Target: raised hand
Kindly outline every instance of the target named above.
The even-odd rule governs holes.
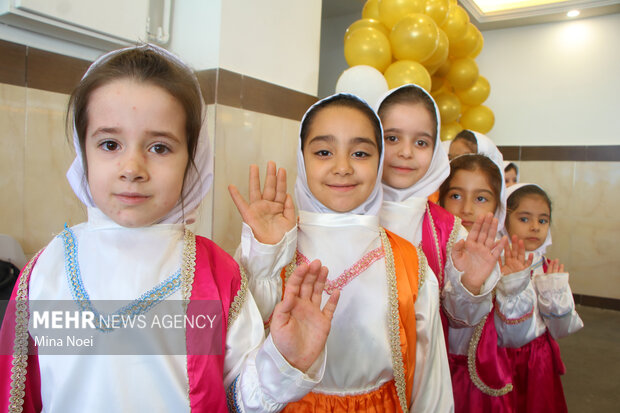
[[[275,162],[268,162],[264,187],[261,193],[259,170],[257,165],[250,165],[249,184],[249,201],[248,203],[233,184],[228,187],[231,196],[245,223],[250,226],[257,240],[265,244],[277,244],[286,233],[295,226],[295,214],[294,205],[291,197],[286,191],[286,170],[281,168],[276,172]]]
[[[316,260],[307,265],[303,263],[295,270],[286,283],[283,300],[275,307],[270,326],[270,330],[275,346],[290,364],[302,372],[306,372],[316,360],[323,350],[331,327],[331,322],[339,297],[339,291],[334,292],[321,311],[322,295],[328,272],[327,268],[322,266],[320,261]]]
[[[507,237],[503,237],[499,241],[495,241],[498,221],[490,212],[485,216],[478,217],[467,237],[465,240],[461,240],[454,245],[452,252],[452,260],[457,270],[464,272],[461,279],[463,286],[473,294],[479,295],[482,285],[490,275],[494,269],[503,247],[507,242]]]
[[[548,263],[548,267],[546,273],[546,274],[563,273],[564,271],[564,264],[560,264],[559,259],[554,259],[556,260],[549,260]]]
[[[512,245],[507,244],[504,248],[504,262],[502,262],[501,257],[498,260],[502,275],[506,275],[522,271],[531,266],[533,259],[533,254],[530,253],[526,261],[525,256],[525,249],[524,242],[515,235],[512,235]]]

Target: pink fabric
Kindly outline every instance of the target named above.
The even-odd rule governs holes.
[[[428,211],[424,216],[422,230],[422,241],[421,246],[430,267],[438,278],[439,286],[440,290],[443,289],[445,272],[445,268],[447,257],[447,247],[455,222],[455,217],[445,209],[434,203],[428,202],[429,208],[437,234],[440,250],[441,251],[437,251],[433,230],[428,215]]]
[[[512,362],[514,390],[511,395],[515,411],[532,413],[545,412],[543,413],[568,412],[560,376],[565,373],[565,367],[561,359],[559,347],[557,343],[548,332],[544,334],[524,346],[514,349],[506,349]]]

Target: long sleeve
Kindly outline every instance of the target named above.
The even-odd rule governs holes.
[[[264,340],[263,325],[260,314],[252,297],[248,294],[238,316],[229,329],[226,340],[226,352],[224,370],[224,384],[227,390],[230,405],[240,412],[277,412],[284,408],[286,404],[301,398],[314,388],[323,376],[326,359],[325,350],[306,374],[290,365],[279,352],[275,346],[270,335]]]
[[[436,277],[432,276],[432,270],[427,266],[426,271],[427,276],[420,290],[415,304],[416,320],[416,363],[410,412],[454,412],[454,402],[452,392],[452,387],[443,331],[439,311],[439,289]]]
[[[263,321],[266,322],[270,317],[276,304],[281,300],[282,282],[280,275],[282,268],[289,264],[295,254],[297,239],[297,226],[287,232],[279,243],[272,245],[260,243],[255,237],[251,229],[247,224],[243,223],[242,228],[241,242],[235,253],[235,260],[247,270],[249,288],[261,314]]]
[[[569,284],[569,273],[554,273],[552,274],[541,274],[533,276],[533,282],[538,294],[538,300],[539,310],[543,320],[552,336],[557,339],[562,338],[577,331],[583,327],[583,323],[576,311],[573,296]]]
[[[538,308],[536,294],[530,278],[530,267],[522,271],[503,276],[497,284],[496,295],[496,306],[494,320],[500,347],[518,348],[526,344],[540,335],[540,321],[537,316]]]

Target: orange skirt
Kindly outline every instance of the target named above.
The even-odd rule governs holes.
[[[310,393],[300,400],[296,402],[288,404],[283,411],[287,413],[295,412],[308,413],[318,412],[357,413],[395,413],[401,411],[398,397],[394,381],[391,380],[376,390],[369,393],[354,395],[341,396],[335,395],[328,395],[317,393]]]

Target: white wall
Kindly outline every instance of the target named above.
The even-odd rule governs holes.
[[[496,123],[488,135],[499,145],[616,145],[620,144],[620,38],[620,14],[605,16],[559,23],[554,23],[488,31],[483,31],[484,43],[483,51],[477,59],[481,74],[488,78],[491,86],[491,94],[486,103],[495,113]]]
[[[344,33],[351,23],[361,18],[361,9],[359,13],[323,19],[321,26],[320,72],[319,81],[318,96],[322,98],[334,93],[337,81],[342,72],[349,67],[344,57]],[[324,0],[328,2],[334,0]]]
[[[310,1],[272,0],[268,2],[251,0],[224,0],[222,4],[222,14],[220,56],[220,67],[292,89],[313,95],[317,95],[318,85],[321,14],[321,1]]]

